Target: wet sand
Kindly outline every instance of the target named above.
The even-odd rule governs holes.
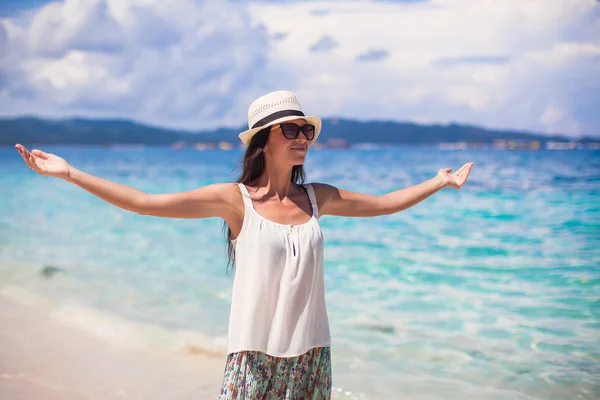
[[[205,355],[172,356],[148,353],[108,344],[82,331],[68,326],[52,318],[50,310],[36,304],[23,304],[0,295],[0,400],[26,399],[31,400],[144,399],[217,399],[219,393],[226,357],[213,357]]]

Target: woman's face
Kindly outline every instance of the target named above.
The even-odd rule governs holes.
[[[301,130],[297,138],[293,139],[286,138],[283,133],[280,125],[274,125],[271,129],[267,143],[265,148],[266,152],[272,159],[278,163],[283,163],[295,165],[302,165],[304,162],[310,142]],[[295,124],[301,127],[307,123],[304,119],[297,119],[295,120],[285,122],[286,124],[291,123]]]

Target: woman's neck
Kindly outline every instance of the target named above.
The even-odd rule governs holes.
[[[264,195],[271,197],[272,196],[276,196],[280,199],[288,197],[294,189],[294,185],[291,181],[292,172],[292,168],[269,168],[268,162],[263,173],[256,182],[257,189],[261,189]]]

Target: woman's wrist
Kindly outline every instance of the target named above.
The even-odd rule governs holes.
[[[61,178],[63,178],[66,181],[72,183],[73,183],[73,178],[74,172],[75,174],[77,170],[69,165],[67,169],[67,172],[65,176]]]
[[[447,181],[444,176],[438,175],[432,179],[437,190],[440,190],[446,187],[447,185]]]

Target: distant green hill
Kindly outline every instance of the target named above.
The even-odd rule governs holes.
[[[169,145],[179,140],[185,143],[226,141],[238,143],[237,134],[245,129],[245,127],[198,132],[172,130],[150,126],[126,120],[103,120],[75,119],[53,120],[28,117],[9,119],[0,119],[0,145],[12,145],[16,143],[29,144],[63,144],[86,145],[135,144],[154,145]],[[570,140],[564,136],[549,136],[535,133],[512,131],[489,130],[474,126],[453,124],[447,125],[423,125],[411,123],[385,122],[364,122],[340,119],[325,119],[323,126],[323,130],[319,141],[323,143],[330,139],[342,138],[351,144],[361,143],[394,144],[432,144],[444,142],[467,142],[490,143],[495,139],[514,140],[539,141],[543,143],[554,140],[561,141]],[[598,141],[588,137],[579,141]]]

